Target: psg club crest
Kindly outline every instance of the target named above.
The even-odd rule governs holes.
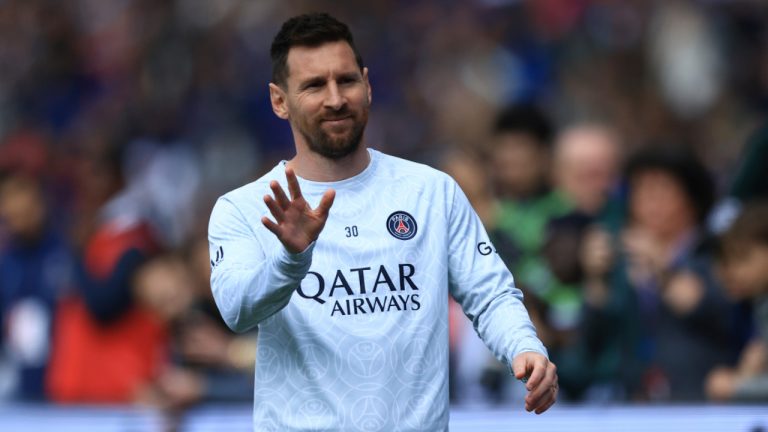
[[[390,234],[394,237],[401,240],[408,240],[414,237],[417,231],[417,225],[415,220],[409,213],[402,211],[396,211],[387,218],[387,228]]]

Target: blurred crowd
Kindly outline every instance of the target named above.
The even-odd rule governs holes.
[[[294,151],[289,126],[272,114],[268,98],[269,45],[280,24],[289,16],[306,11],[326,10],[350,24],[370,74],[374,102],[365,142],[375,148],[444,169],[461,184],[494,242],[480,253],[499,253],[514,274],[541,337],[558,367],[563,399],[573,402],[768,401],[768,203],[768,125],[768,5],[758,0],[466,0],[444,1],[112,0],[0,0],[0,401],[49,401],[61,403],[140,403],[177,411],[199,402],[249,401],[252,397],[256,333],[235,335],[221,322],[208,286],[210,262],[205,226],[213,203],[220,194],[256,178]],[[504,404],[521,397],[508,371],[492,357],[454,303],[451,315],[451,396],[454,404]]]

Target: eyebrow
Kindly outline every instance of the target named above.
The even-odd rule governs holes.
[[[324,77],[317,76],[309,78],[300,83],[298,87],[301,91],[305,89],[312,85],[322,85],[328,80]],[[348,72],[344,73],[340,73],[337,77],[336,80],[342,80],[342,79],[358,81],[362,80],[362,75],[358,72]]]
[[[303,90],[307,88],[312,85],[320,85],[325,83],[327,79],[320,77],[313,77],[308,79],[307,79],[299,84],[299,90]]]
[[[349,80],[358,81],[362,80],[362,75],[358,72],[347,72],[349,73],[345,73],[339,74],[339,75],[337,79],[344,79]]]

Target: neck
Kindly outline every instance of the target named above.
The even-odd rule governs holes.
[[[330,159],[311,151],[305,146],[297,145],[297,155],[286,164],[292,168],[298,176],[307,180],[321,182],[331,182],[338,181],[353,177],[363,171],[367,167],[370,162],[370,156],[364,143],[360,143],[360,146],[351,154],[339,159]]]

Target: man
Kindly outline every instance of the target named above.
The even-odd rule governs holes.
[[[553,155],[553,183],[559,196],[571,207],[566,214],[550,219],[547,224],[542,254],[559,283],[559,292],[552,296],[556,301],[550,303],[548,329],[558,344],[548,344],[550,357],[559,365],[559,382],[562,391],[561,396],[573,400],[601,400],[608,396],[617,399],[622,397],[621,390],[615,381],[621,348],[628,338],[621,332],[617,332],[618,325],[605,325],[605,313],[613,313],[615,304],[605,305],[605,301],[610,295],[609,289],[616,284],[608,279],[607,272],[611,269],[613,257],[612,234],[618,232],[624,223],[623,206],[616,195],[621,161],[619,137],[605,124],[581,122],[565,127],[556,140]]]
[[[542,413],[554,403],[558,389],[554,364],[549,363],[508,271],[495,253],[480,222],[461,191],[447,175],[421,165],[391,157],[365,147],[362,140],[372,97],[367,73],[347,26],[324,13],[295,17],[284,23],[272,44],[273,81],[269,86],[273,112],[290,123],[298,153],[292,160],[282,162],[262,178],[222,196],[214,207],[209,228],[213,295],[225,321],[236,332],[259,326],[254,402],[255,430],[448,430],[448,290],[460,304],[492,351],[513,369],[516,378],[527,378],[526,410]]]
[[[490,150],[488,163],[500,205],[497,220],[498,231],[507,242],[510,251],[514,250],[517,259],[507,262],[515,276],[517,286],[549,304],[556,300],[559,289],[541,254],[545,239],[547,220],[569,213],[569,205],[560,194],[553,191],[550,180],[552,144],[554,129],[548,117],[532,104],[507,106],[498,113],[493,129],[492,146]]]
[[[610,204],[611,192],[615,189],[618,181],[621,159],[619,138],[606,126],[597,124],[581,123],[569,127],[558,137],[553,154],[555,185],[574,206],[575,210],[592,217],[600,218]]]

